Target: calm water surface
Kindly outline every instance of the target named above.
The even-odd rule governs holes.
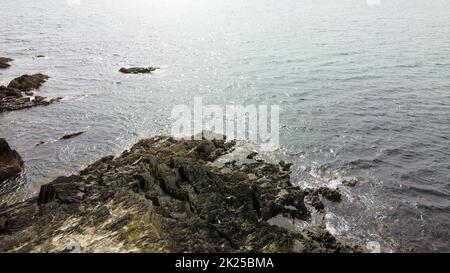
[[[75,172],[103,155],[119,153],[141,138],[170,132],[170,112],[174,105],[182,103],[192,104],[194,96],[202,96],[205,104],[278,104],[281,108],[281,149],[268,157],[295,162],[292,181],[302,186],[318,186],[336,183],[349,176],[357,176],[360,182],[355,188],[343,188],[344,202],[330,206],[325,222],[332,233],[366,244],[380,243],[382,251],[413,249],[419,251],[449,251],[450,205],[450,2],[445,0],[381,0],[381,5],[368,5],[365,0],[196,0],[66,0],[0,0],[0,55],[15,58],[10,69],[0,70],[0,83],[5,85],[13,78],[26,73],[42,72],[52,77],[38,92],[46,97],[63,96],[63,101],[50,106],[0,114],[0,135],[22,154],[26,162],[26,170],[19,179],[0,185],[3,200],[16,200],[35,194],[41,184],[46,183],[58,176]],[[154,65],[163,68],[154,75],[125,75],[118,73],[118,67]],[[82,136],[66,141],[57,141],[63,134],[86,130]],[[49,143],[35,147],[41,140]],[[46,58],[34,58],[41,53]]]

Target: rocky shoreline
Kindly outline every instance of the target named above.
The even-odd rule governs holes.
[[[0,252],[362,252],[363,248],[337,239],[321,226],[301,228],[295,223],[310,222],[313,213],[325,214],[324,199],[334,202],[340,202],[341,198],[339,191],[323,187],[316,189],[302,189],[290,183],[290,164],[281,161],[277,164],[270,164],[255,158],[257,153],[248,154],[244,163],[232,161],[221,164],[215,162],[218,158],[233,151],[235,147],[235,142],[226,142],[224,137],[219,140],[177,140],[166,135],[142,140],[117,157],[107,156],[97,161],[75,175],[59,177],[50,183],[42,186],[38,195],[22,202],[11,204],[0,204]],[[34,93],[49,77],[43,74],[21,75],[6,86],[0,86],[0,112],[11,111],[50,104],[61,99],[47,99]],[[0,183],[16,176],[22,171],[24,163],[19,154],[10,148],[6,140],[0,138]],[[153,73],[158,67],[131,67],[118,70],[126,74]],[[7,68],[12,59],[0,57],[0,68]],[[77,137],[85,132],[77,132],[64,135],[61,140]],[[41,141],[36,146],[46,143]]]
[[[292,229],[285,224],[293,225],[298,221],[310,222],[312,211],[323,212],[325,198],[336,202],[340,201],[340,192],[328,189],[302,189],[290,184],[290,163],[271,164],[258,160],[250,159],[241,165],[234,161],[223,164],[212,163],[219,157],[233,151],[235,143],[222,140],[177,140],[166,135],[139,141],[129,150],[116,157],[108,156],[95,162],[76,175],[58,178],[48,184],[42,186],[38,196],[16,204],[0,205],[0,252],[240,252],[362,252],[361,247],[340,241],[321,227]]]

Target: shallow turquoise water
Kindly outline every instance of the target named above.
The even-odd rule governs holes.
[[[117,153],[130,146],[140,138],[170,132],[170,112],[174,105],[193,102],[193,96],[202,96],[205,104],[277,104],[281,106],[280,124],[281,151],[268,156],[294,161],[293,182],[303,186],[326,185],[354,175],[361,181],[355,188],[344,188],[345,202],[330,207],[327,222],[333,233],[364,242],[377,241],[384,251],[412,248],[419,251],[449,251],[450,195],[450,3],[444,0],[381,0],[381,5],[368,5],[365,0],[258,0],[238,1],[138,0],[132,1],[58,0],[14,1],[0,0],[0,55],[15,58],[10,69],[0,70],[0,84],[5,84],[20,74],[42,72],[52,77],[39,91],[46,96],[64,96],[64,101],[50,106],[0,114],[0,136],[4,137],[24,156],[27,169],[20,179],[1,185],[5,198],[22,198],[36,192],[41,185],[60,175],[75,172],[102,155]],[[124,75],[117,72],[119,67],[129,65],[154,65],[163,68],[154,75]],[[56,141],[63,134],[86,130],[84,135],[68,141]],[[35,148],[39,141],[50,142]],[[33,58],[42,53],[46,58]]]

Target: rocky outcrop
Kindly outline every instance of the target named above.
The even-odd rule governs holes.
[[[34,90],[39,88],[49,77],[40,73],[32,75],[23,75],[19,77],[12,80],[7,87],[3,86],[0,86],[0,112],[13,111],[32,107],[37,106],[46,106],[52,103],[60,100],[61,98],[46,99],[46,97],[40,96],[34,94]]]
[[[30,91],[37,89],[49,78],[47,75],[42,75],[44,74],[36,73],[38,74],[28,75],[23,75],[14,79],[9,83],[8,88],[15,89],[25,92]]]
[[[9,62],[13,61],[13,59],[4,57],[0,57],[0,69],[8,68],[10,66]]]
[[[221,164],[212,161],[234,149],[234,143],[221,140],[176,140],[170,137],[156,137],[139,141],[129,150],[117,157],[107,156],[92,164],[78,174],[59,178],[41,188],[38,196],[20,203],[0,207],[0,252],[64,252],[76,245],[78,250],[84,252],[347,252],[362,251],[359,247],[343,243],[322,228],[306,229],[285,227],[273,219],[284,220],[293,225],[296,221],[308,222],[312,215],[306,203],[311,195],[320,199],[321,194],[336,198],[324,190],[313,191],[302,189],[291,184],[289,167],[287,163],[273,164],[253,160],[240,164],[234,161]]]
[[[22,171],[23,167],[23,162],[21,156],[14,150],[12,150],[6,140],[0,137],[0,183],[7,179],[16,175]]]
[[[147,74],[152,72],[160,68],[156,67],[133,67],[127,68],[121,67],[119,71],[122,73],[129,74],[138,74],[142,73]]]

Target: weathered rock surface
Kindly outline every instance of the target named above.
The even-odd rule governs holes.
[[[13,61],[13,59],[4,57],[0,57],[0,69],[8,68],[10,66],[9,62]]]
[[[0,112],[13,111],[32,107],[37,106],[46,106],[52,103],[60,100],[62,98],[54,98],[49,100],[45,97],[35,95],[33,91],[41,86],[49,77],[40,73],[32,75],[23,75],[19,77],[12,80],[7,87],[3,86],[0,86]]]
[[[8,88],[15,89],[17,89],[24,92],[33,90],[38,89],[49,77],[46,75],[42,75],[44,74],[36,73],[38,74],[28,75],[23,75],[19,77],[14,79],[9,83]]]
[[[138,74],[142,73],[147,74],[152,72],[160,68],[156,67],[133,67],[127,68],[121,67],[119,71],[126,74]]]
[[[14,150],[12,150],[6,140],[0,137],[0,183],[7,179],[16,175],[22,171],[23,167],[23,162],[21,156]]]
[[[155,137],[142,140],[116,158],[107,156],[92,164],[78,174],[67,177],[60,177],[42,187],[37,197],[16,204],[0,206],[0,217],[2,225],[0,232],[0,252],[64,252],[76,245],[80,252],[293,252],[346,252],[361,251],[360,248],[341,242],[324,230],[289,230],[281,226],[269,224],[274,217],[282,217],[291,221],[309,221],[311,214],[304,202],[312,192],[293,186],[290,182],[289,170],[277,164],[269,164],[261,161],[238,165],[234,161],[221,166],[208,163],[233,150],[234,143],[216,140],[176,140],[170,137]],[[319,190],[316,194],[323,194],[325,190]]]

